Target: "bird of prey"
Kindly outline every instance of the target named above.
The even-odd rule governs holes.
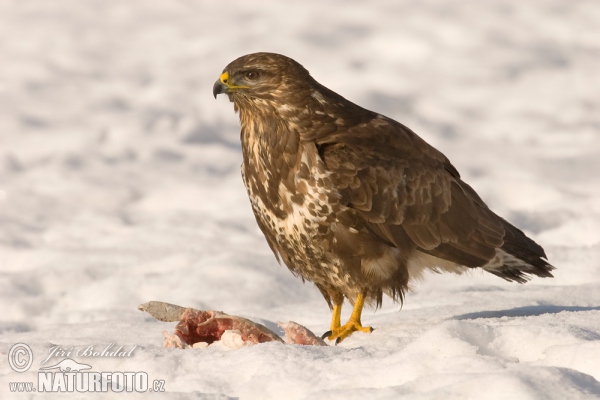
[[[364,304],[379,306],[384,293],[401,303],[410,283],[420,278],[424,270],[459,273],[478,267],[509,281],[524,283],[532,276],[553,277],[544,250],[520,230],[490,210],[445,156],[399,122],[355,104],[317,82],[301,64],[285,56],[272,53],[255,53],[240,57],[227,65],[213,87],[213,95],[226,94],[239,114],[243,155],[242,175],[256,220],[277,260],[283,261],[292,273],[315,284],[333,311],[330,330],[323,335],[338,343],[356,331],[371,332],[373,328],[361,326],[361,314]],[[341,308],[345,298],[355,307],[347,323],[341,326]]]

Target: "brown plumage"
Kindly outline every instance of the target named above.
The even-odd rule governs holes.
[[[277,258],[282,260],[294,274],[314,283],[334,310],[331,331],[325,335],[340,341],[356,330],[371,330],[360,325],[360,315],[363,302],[380,305],[384,293],[401,302],[410,281],[420,276],[425,269],[460,273],[469,268],[479,267],[509,281],[524,283],[533,275],[551,277],[552,266],[547,262],[543,249],[518,229],[492,212],[469,185],[462,181],[458,172],[446,157],[402,124],[356,105],[315,81],[306,69],[290,58],[273,53],[257,53],[240,57],[228,65],[213,87],[213,94],[226,93],[240,117],[243,154],[242,174],[257,222]],[[340,327],[339,314],[344,297],[357,304],[348,324]]]

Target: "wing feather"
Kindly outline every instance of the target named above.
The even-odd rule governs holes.
[[[481,267],[507,280],[526,281],[525,272],[547,277],[553,268],[546,260],[542,248],[516,228],[493,213],[470,186],[463,182],[457,170],[443,154],[428,144],[404,125],[355,105],[314,81],[312,87],[328,100],[312,106],[320,111],[318,119],[314,120],[309,129],[300,132],[301,140],[315,142],[322,159],[335,176],[335,182],[345,203],[356,210],[370,231],[385,243],[392,243],[402,252],[419,251],[466,267]],[[505,257],[505,253],[517,258],[517,263]]]
[[[368,122],[317,140],[319,152],[328,168],[334,172],[343,201],[358,211],[360,216],[370,225],[372,231],[383,240],[393,243],[397,247],[406,247],[402,242],[411,241],[415,248],[436,257],[469,267],[484,266],[496,256],[496,249],[504,245],[505,227],[501,219],[490,210],[469,185],[463,182],[456,170],[444,155],[426,143],[409,129],[394,121],[377,115]]]

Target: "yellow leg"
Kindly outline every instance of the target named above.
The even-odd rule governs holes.
[[[364,304],[364,296],[362,293],[357,296],[352,313],[347,323],[340,327],[341,304],[334,304],[331,327],[331,330],[325,333],[322,337],[328,337],[329,340],[336,340],[336,345],[356,331],[367,332],[371,332],[374,330],[370,327],[363,327],[361,323],[361,315]]]
[[[330,330],[324,333],[321,337],[323,339],[330,336],[332,332],[339,329],[341,325],[341,313],[343,302],[343,296],[341,296],[337,299],[334,299],[334,302]]]
[[[336,330],[334,329],[339,329],[341,325],[341,315],[342,303],[338,303],[340,304],[334,304],[332,316],[331,327],[330,326],[331,331]]]

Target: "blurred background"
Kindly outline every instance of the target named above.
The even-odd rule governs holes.
[[[165,379],[172,398],[217,393],[255,398],[355,398],[422,394],[422,398],[489,398],[505,392],[514,398],[565,398],[599,393],[600,177],[600,8],[597,1],[545,0],[535,1],[347,0],[262,1],[138,0],[0,0],[0,353],[6,355],[13,343],[28,343],[37,358],[55,344],[67,348],[110,344],[139,347],[132,359],[93,359],[94,371],[147,371],[152,378]],[[515,224],[543,246],[556,270],[555,279],[535,279],[527,285],[510,284],[482,271],[463,276],[430,274],[408,294],[403,309],[385,300],[383,310],[363,312],[363,321],[378,328],[372,335],[355,335],[337,347],[304,349],[274,344],[227,352],[212,349],[182,352],[162,348],[161,331],[174,329],[137,311],[138,304],[153,300],[244,316],[276,329],[275,321],[296,321],[321,334],[329,325],[330,312],[318,291],[279,266],[256,225],[240,174],[239,121],[226,97],[212,98],[212,86],[226,65],[239,56],[258,51],[280,52],[301,62],[319,82],[356,103],[400,121],[444,153],[493,210]],[[36,379],[37,367],[18,375],[0,362],[0,392],[8,390],[6,381]]]
[[[559,266],[558,279],[544,284],[578,284],[597,280],[600,233],[600,8],[595,1],[324,1],[240,1],[0,0],[0,301],[3,306],[0,332],[35,332],[54,324],[122,319],[140,303],[151,300],[277,318],[307,318],[309,308],[322,310],[318,318],[328,322],[328,311],[317,291],[277,265],[254,221],[238,169],[241,162],[238,119],[225,97],[214,100],[210,89],[226,64],[239,56],[256,51],[280,52],[301,62],[317,80],[356,103],[403,122],[446,155],[495,211],[515,223],[546,248],[551,262]],[[494,276],[488,281],[502,285]]]

